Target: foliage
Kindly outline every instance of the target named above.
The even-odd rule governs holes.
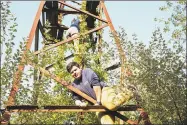
[[[170,14],[170,15],[167,19],[163,18],[162,19],[156,18],[155,17],[155,21],[159,21],[160,23],[164,23],[165,28],[164,26],[163,30],[165,34],[166,33],[170,32],[172,34],[171,39],[173,41],[184,43],[185,41],[186,35],[185,31],[186,33],[186,1],[177,1],[173,2],[171,1],[167,1],[165,6],[160,7],[159,9],[164,12]],[[170,12],[172,13],[169,13]]]
[[[184,124],[186,113],[185,108],[186,108],[184,99],[186,98],[186,89],[185,84],[186,78],[186,74],[184,69],[186,69],[185,60],[185,50],[180,48],[177,43],[172,43],[178,46],[174,49],[171,49],[168,45],[166,41],[165,41],[159,28],[154,31],[153,35],[148,47],[138,40],[135,34],[133,40],[135,41],[129,41],[123,27],[119,33],[124,50],[127,50],[128,56],[128,64],[130,68],[133,72],[133,75],[127,78],[126,84],[134,84],[137,88],[140,94],[141,94],[142,100],[140,104],[149,112],[151,120],[154,124],[170,124],[168,123],[177,124]]]
[[[16,67],[20,59],[21,51],[24,47],[24,42],[20,42],[19,48],[16,50],[13,49],[15,45],[14,39],[15,37],[15,32],[17,32],[16,27],[17,29],[16,17],[11,13],[10,8],[10,2],[3,1],[2,3],[1,1],[1,42],[0,40],[1,48],[1,65],[1,90],[4,90],[2,91],[1,92],[1,106],[4,106],[7,100],[8,95],[12,84],[13,73],[16,71],[17,67]]]
[[[186,20],[179,20],[179,17],[185,17],[185,11],[182,11],[185,9],[184,2],[176,2],[180,5],[173,6],[173,9],[178,9],[177,11],[173,11],[171,23],[174,25],[167,25],[167,22],[165,26],[169,28],[172,32],[169,40],[164,39],[165,32],[162,32],[162,28],[158,28],[154,31],[148,46],[147,46],[142,42],[139,41],[136,34],[133,34],[133,40],[129,40],[128,36],[123,28],[118,32],[118,36],[124,49],[127,57],[126,65],[131,69],[133,75],[127,78],[124,85],[117,85],[118,88],[131,84],[135,85],[142,98],[141,104],[150,115],[151,121],[155,124],[184,124],[186,120],[185,116],[187,115],[186,108],[186,88],[185,84],[186,80],[186,75],[185,71],[186,67],[185,60],[186,49],[184,43],[186,40],[184,32],[186,28],[185,24]],[[113,41],[112,41],[110,46],[108,52],[111,62],[120,57],[117,54],[115,57],[114,53],[117,53],[116,48]],[[118,80],[119,76],[119,70],[112,70],[110,73],[110,81],[113,82]],[[138,112],[133,113],[125,113],[126,116],[137,119]],[[133,100],[127,103],[130,104],[134,104]],[[176,31],[180,31],[178,35],[176,35]],[[183,14],[179,14],[180,9]],[[175,24],[178,23],[178,25]]]

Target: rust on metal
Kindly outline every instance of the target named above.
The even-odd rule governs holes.
[[[108,22],[108,24],[110,28],[111,32],[113,35],[118,49],[121,61],[121,70],[120,79],[120,83],[123,84],[125,75],[124,61],[125,63],[126,58],[123,48],[121,46],[120,41],[117,35],[117,32],[116,32],[111,20],[107,10],[105,6],[104,1],[100,1],[100,5],[103,11]],[[117,118],[119,118],[125,121],[130,124],[134,124],[138,123],[127,118],[125,119],[122,118],[120,113],[119,113],[115,115],[119,117]]]
[[[107,10],[103,1],[100,1],[102,7],[105,15],[108,21],[108,24],[110,28],[111,32],[113,35],[115,39],[116,44],[118,49],[121,60],[121,70],[120,83],[122,84],[124,82],[124,78],[125,74],[124,75],[125,71],[124,67],[124,63],[126,59],[126,57],[124,51],[120,44],[120,41],[117,35],[117,32],[116,32],[111,20]]]
[[[75,11],[63,9],[58,8],[60,9],[56,10],[58,9],[52,9],[54,8],[50,9],[44,8],[43,11],[46,12],[52,11],[56,12],[56,11],[61,13],[70,14],[82,14],[82,12]]]
[[[83,36],[90,33],[95,32],[103,28],[108,26],[108,24],[105,24],[101,26],[88,31],[84,33],[74,37],[71,37],[63,41],[57,43],[45,48],[46,49],[44,49],[34,52],[35,55],[36,53],[36,55],[42,52],[44,52],[51,49],[56,47],[60,45],[71,41],[75,39],[80,37],[82,35]]]
[[[99,17],[94,15],[94,14],[89,13],[89,12],[78,9],[64,2],[58,1],[61,3],[73,9],[83,13],[91,16],[103,22],[107,23],[107,21]]]
[[[42,10],[45,3],[45,1],[41,1],[40,5],[38,10],[34,21],[30,32],[29,36],[27,40],[26,46],[26,50],[23,53],[20,64],[18,65],[18,69],[15,73],[13,79],[13,83],[9,96],[7,105],[14,105],[15,101],[15,96],[17,91],[18,91],[20,84],[21,76],[22,72],[24,69],[24,64],[23,66],[24,59],[24,55],[28,49],[29,50],[31,47],[32,41],[34,37],[38,22],[39,21]]]
[[[48,71],[41,67],[38,67],[34,64],[30,62],[28,62],[30,65],[34,67],[39,69],[43,74],[53,79],[67,88],[72,91],[78,94],[78,95],[82,95],[81,96],[94,104],[97,102],[95,100],[84,93],[82,92],[78,89],[74,87],[65,81],[61,79],[61,78],[56,76],[52,74]]]

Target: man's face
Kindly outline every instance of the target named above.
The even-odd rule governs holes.
[[[73,66],[70,72],[73,78],[74,76],[75,79],[79,79],[80,78],[82,73],[82,69],[78,68],[77,66]]]

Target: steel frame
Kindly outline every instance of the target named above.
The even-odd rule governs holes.
[[[43,25],[45,22],[44,18],[44,13],[43,8],[46,1],[41,1],[37,12],[28,38],[26,44],[26,49],[23,53],[20,64],[19,63],[17,72],[15,72],[13,80],[13,84],[10,92],[8,100],[7,107],[11,107],[15,105],[15,97],[20,85],[21,76],[24,69],[24,67],[23,63],[25,60],[24,56],[26,53],[26,51],[30,49],[35,33],[35,50],[34,54],[38,55],[39,53],[44,52],[51,49],[68,42],[72,42],[74,39],[78,38],[82,35],[85,35],[102,29],[108,26],[112,32],[114,36],[121,60],[121,80],[123,83],[124,76],[124,72],[125,70],[123,66],[124,62],[126,59],[125,54],[120,44],[119,39],[113,25],[108,13],[108,12],[103,1],[100,1],[100,7],[104,12],[106,19],[107,20],[102,19],[101,16],[97,16],[86,11],[81,10],[74,7],[68,4],[63,1],[58,1],[58,2],[75,10],[77,11],[73,11],[71,12],[75,14],[79,13],[86,14],[95,18],[105,24],[93,29],[88,31],[85,33],[81,34],[78,36],[71,38],[65,40],[52,45],[44,49],[38,50],[39,41],[38,36],[39,38],[39,30],[43,33],[40,18],[42,12]],[[69,89],[74,92],[86,99],[92,103],[96,103],[96,100],[95,100],[69,84],[65,81],[61,80],[60,78],[53,75],[42,67],[39,67],[34,64],[30,62],[29,63],[30,65],[36,68],[37,68],[43,73]],[[134,124],[135,122],[122,115],[116,111],[114,111],[111,113],[130,124]],[[87,111],[105,111],[108,109],[104,108],[98,109],[93,109],[93,107],[86,110]],[[84,108],[80,108],[78,109],[74,109],[71,111],[77,111],[84,112],[85,110]],[[53,109],[53,111],[59,111],[57,112],[67,111],[66,109],[62,110]],[[40,110],[38,108],[38,111],[44,111],[42,112],[49,111],[50,110],[46,109]],[[18,110],[14,109],[13,112],[16,111],[24,111],[22,110]],[[28,110],[26,111],[30,111],[32,110]],[[69,108],[68,111],[70,111]]]

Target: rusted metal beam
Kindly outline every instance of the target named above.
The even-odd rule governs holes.
[[[8,111],[15,112],[27,112],[31,111],[44,112],[101,112],[110,111],[108,110],[103,106],[87,106],[83,107],[77,106],[39,106],[41,107],[37,106],[23,105],[19,106],[8,106],[7,109]],[[121,107],[116,111],[136,111],[138,107],[135,105],[129,105]]]
[[[108,23],[107,21],[101,18],[100,17],[90,13],[89,12],[78,9],[64,2],[58,1],[61,3],[73,9],[83,13],[91,16],[103,22]]]
[[[41,1],[40,5],[38,9],[37,13],[32,26],[29,36],[27,40],[26,46],[26,50],[23,53],[20,64],[18,65],[18,69],[15,73],[13,78],[13,82],[11,90],[9,96],[7,105],[14,105],[15,101],[15,97],[16,93],[17,92],[20,85],[21,76],[24,69],[24,64],[23,66],[24,58],[24,54],[26,54],[27,50],[29,50],[31,47],[32,41],[34,37],[38,22],[39,21],[42,10],[45,3],[45,1]]]
[[[105,5],[104,2],[105,1],[100,1],[102,7],[107,20],[110,28],[111,32],[113,35],[115,39],[116,44],[118,49],[121,61],[121,74],[120,79],[121,85],[124,81],[125,71],[124,65],[124,61],[125,63],[126,58],[123,48],[121,47],[120,40],[117,35],[117,32],[116,32],[111,20]]]
[[[54,75],[49,72],[43,68],[41,67],[39,67],[34,64],[30,62],[28,62],[29,64],[35,68],[37,68],[45,75],[53,79],[67,88],[72,91],[78,94],[79,95],[80,95],[84,98],[88,100],[90,102],[94,104],[96,103],[96,100],[95,100],[84,93],[82,92],[78,89],[74,87],[65,81],[61,79],[61,78]]]
[[[42,11],[47,12],[51,11],[49,12],[53,11],[61,13],[64,13],[64,15],[71,14],[82,14],[82,12],[70,10],[62,9],[56,9],[54,8],[50,9],[44,8],[45,9]]]
[[[42,52],[44,52],[51,49],[56,47],[60,45],[71,41],[75,39],[80,37],[82,35],[83,36],[93,32],[95,32],[103,28],[108,26],[108,24],[105,24],[101,26],[88,31],[75,37],[72,37],[65,40],[57,43],[45,48],[46,49],[44,49],[34,52],[35,55],[36,53],[36,55]]]
[[[116,32],[111,20],[105,5],[104,2],[105,1],[100,1],[101,8],[102,8],[106,18],[108,22],[108,24],[110,28],[111,32],[113,35],[118,49],[121,61],[121,70],[120,79],[120,83],[122,84],[124,83],[125,73],[125,69],[124,64],[126,60],[126,58],[123,48],[121,46],[119,37],[117,36],[117,32]],[[119,113],[114,115],[118,116],[117,117],[121,119],[130,124],[135,124],[138,122],[135,122],[127,118],[125,119],[123,119],[122,115]]]

